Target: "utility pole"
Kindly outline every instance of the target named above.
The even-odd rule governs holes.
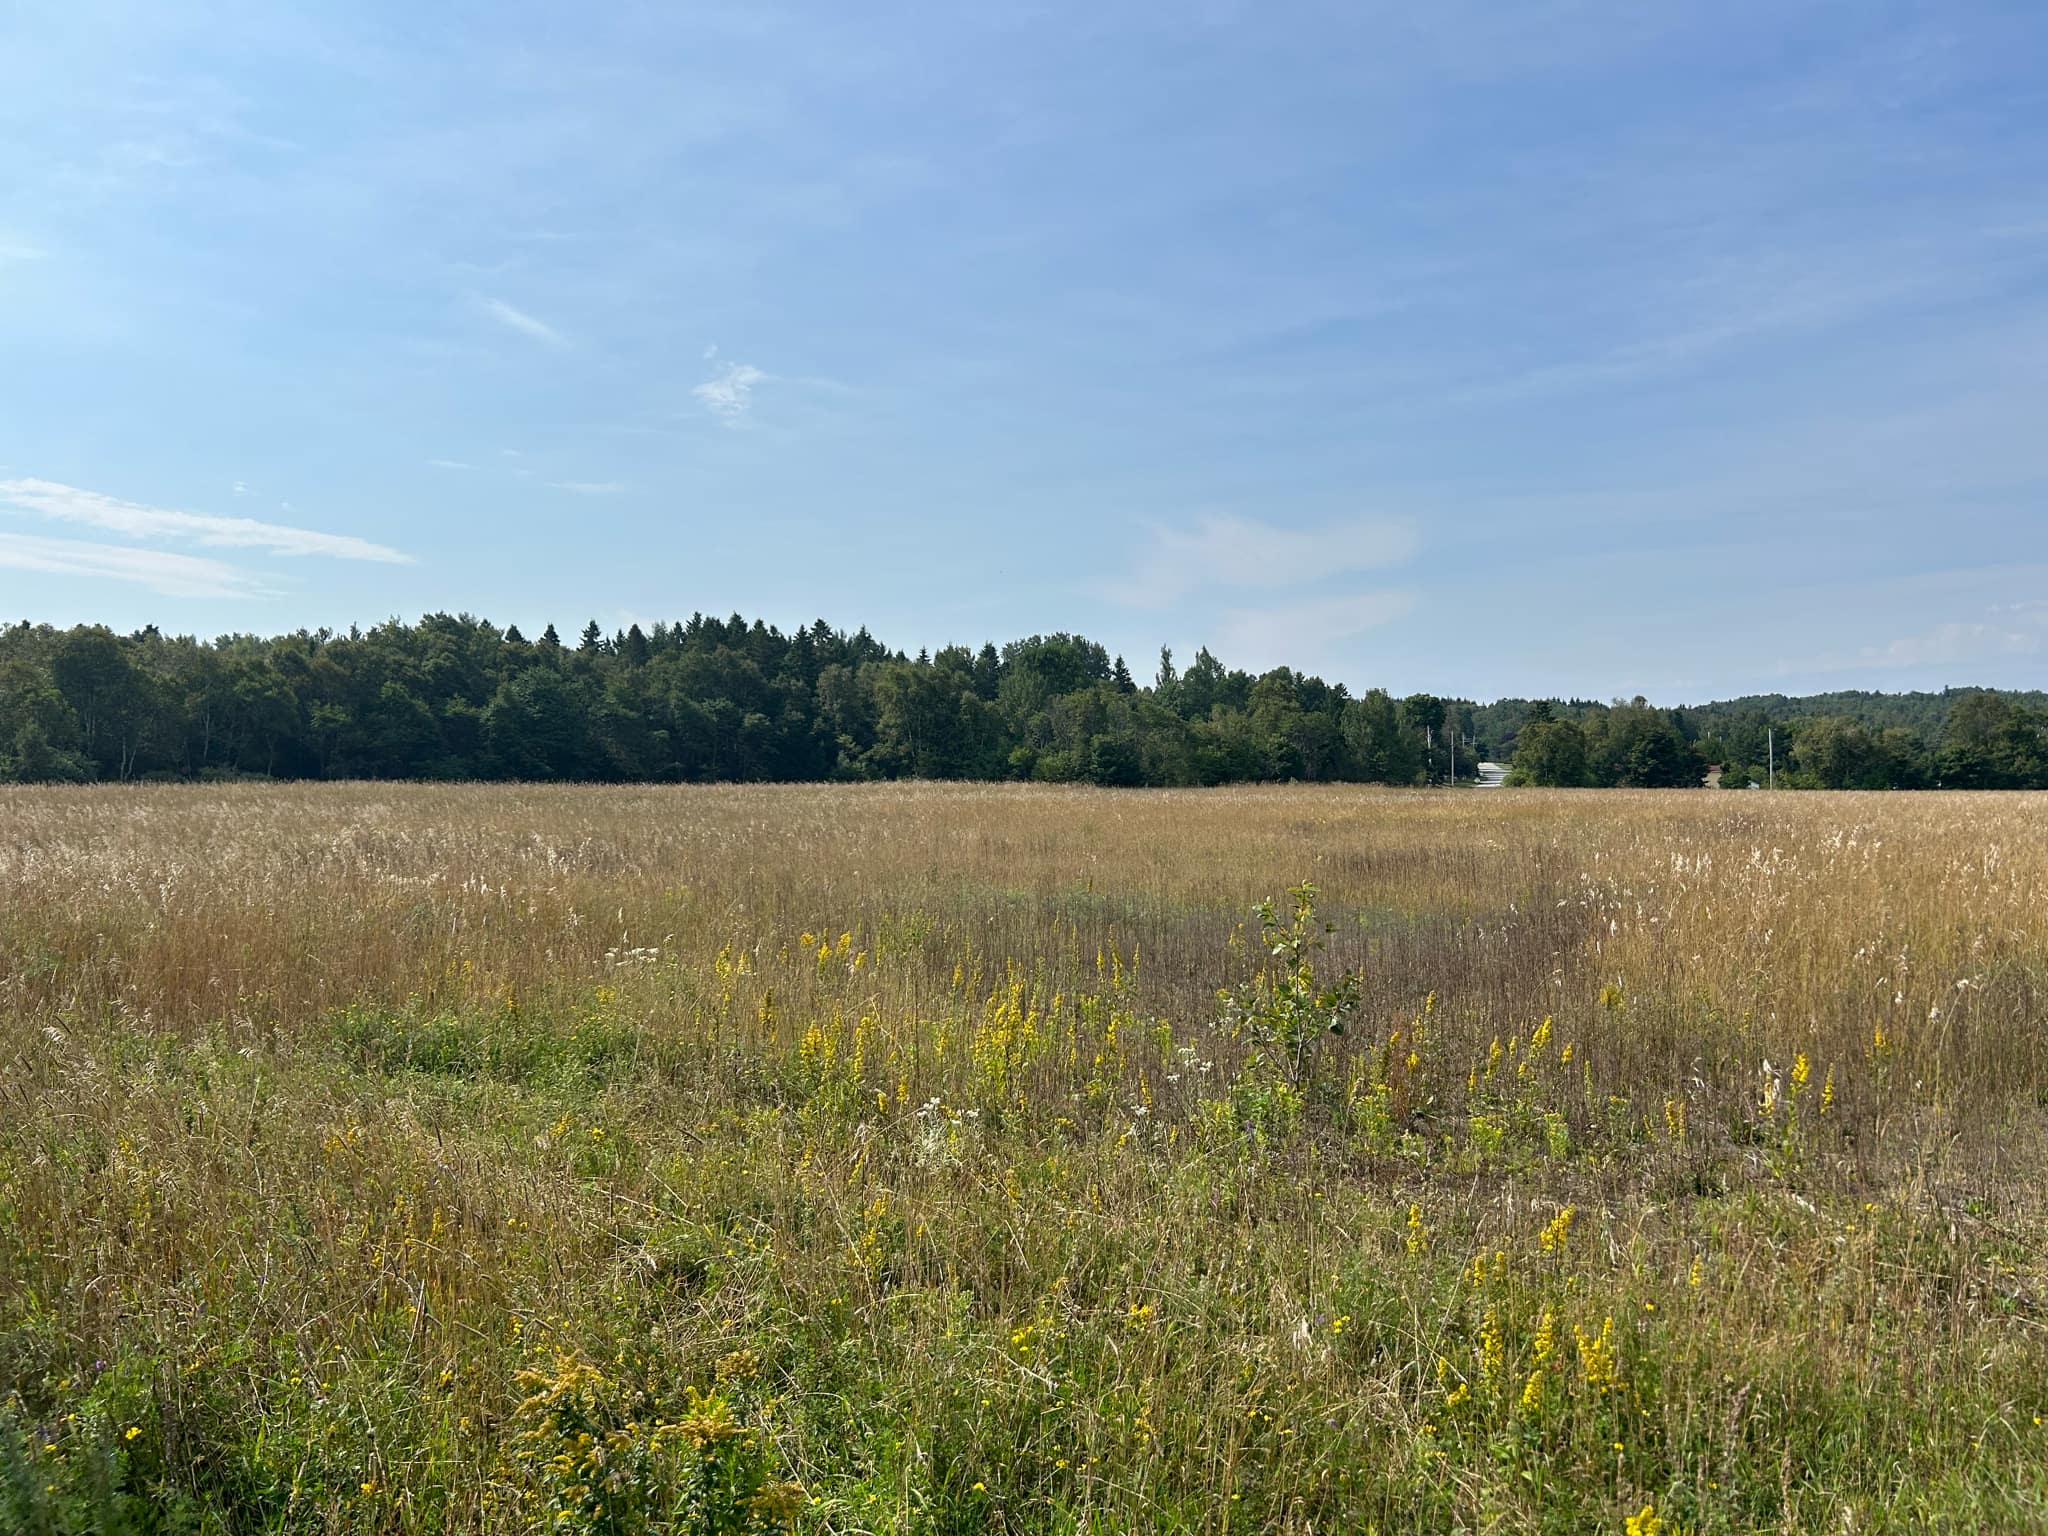
[[[1775,783],[1774,727],[1767,727],[1767,788],[1774,789]]]

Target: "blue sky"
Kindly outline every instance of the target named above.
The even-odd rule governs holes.
[[[2048,682],[2048,7],[2026,3],[1568,0],[1136,5],[263,4],[72,1],[11,7],[0,46],[0,615],[219,635],[464,610],[536,630],[729,612],[868,627],[906,649],[1068,627],[1101,639],[1148,675],[1161,642],[1257,669],[1285,661],[1361,687],[1695,699],[1752,691]]]

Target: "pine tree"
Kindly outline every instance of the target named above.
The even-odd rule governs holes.
[[[974,668],[975,691],[984,700],[993,700],[996,696],[1002,673],[1002,664],[999,652],[992,642],[985,642],[975,659]]]

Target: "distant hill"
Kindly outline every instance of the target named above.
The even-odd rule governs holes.
[[[1844,690],[1807,695],[1755,694],[1663,709],[1691,740],[1714,736],[1722,726],[1760,722],[1789,724],[1826,718],[1848,719],[1872,731],[1906,729],[1930,746],[1942,737],[1954,702],[1973,695],[1990,694],[2032,712],[2048,709],[2048,691],[1953,687],[1938,691],[1887,692],[1864,690]],[[1505,698],[1470,708],[1471,729],[1486,750],[1504,762],[1511,755],[1517,734],[1537,701],[1520,698]],[[1612,707],[1607,701],[1576,699],[1548,701],[1557,718],[1582,719]]]
[[[1938,692],[1917,691],[1896,693],[1848,690],[1809,695],[1757,694],[1681,708],[1680,713],[1704,724],[1759,714],[1771,719],[1794,720],[1834,717],[1850,719],[1871,729],[1907,728],[1931,740],[1941,734],[1954,701],[1977,693],[1993,693],[2028,709],[2048,708],[2048,693],[2040,690],[2002,690],[1951,687]]]
[[[2038,690],[1952,689],[1895,693],[1849,690],[1802,696],[1764,694],[1663,709],[1640,699],[1613,702],[1505,699],[1470,709],[1468,728],[1483,756],[1513,764],[1509,782],[1561,786],[1689,787],[1705,781],[1736,788],[1767,780],[1782,788],[1875,789],[1942,788],[2048,788],[2048,694]]]

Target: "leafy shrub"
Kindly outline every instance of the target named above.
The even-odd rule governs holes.
[[[511,1446],[515,1475],[536,1530],[580,1536],[627,1536],[654,1531],[682,1536],[739,1536],[789,1527],[804,1501],[797,1485],[772,1479],[773,1462],[763,1436],[737,1421],[725,1396],[690,1389],[682,1416],[663,1419],[648,1394],[613,1381],[588,1361],[563,1355],[550,1371],[528,1370],[519,1379],[527,1394],[516,1411],[517,1432]]]
[[[1219,993],[1223,1029],[1250,1052],[1246,1076],[1253,1083],[1278,1080],[1297,1098],[1319,1086],[1322,1057],[1327,1041],[1342,1034],[1360,999],[1361,979],[1356,970],[1346,970],[1331,981],[1318,976],[1316,958],[1334,924],[1315,925],[1315,901],[1319,891],[1312,883],[1290,887],[1291,915],[1283,921],[1270,898],[1256,907],[1262,945],[1270,959],[1246,985]]]

